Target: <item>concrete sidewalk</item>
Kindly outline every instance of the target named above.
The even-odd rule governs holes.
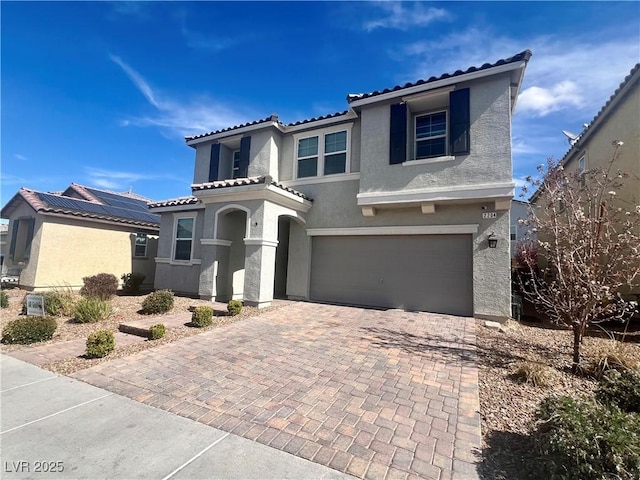
[[[199,423],[131,400],[73,379],[59,376],[5,355],[0,355],[1,400],[0,441],[1,445],[0,476],[4,479],[54,478],[123,479],[143,478],[157,479],[348,479],[353,477],[289,454]]]

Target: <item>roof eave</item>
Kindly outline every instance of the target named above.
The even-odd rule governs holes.
[[[195,147],[196,145],[214,140],[246,133],[271,127],[275,128],[283,132],[283,126],[277,121],[271,121],[263,122],[234,129],[229,129],[222,132],[205,135],[201,137],[195,138],[186,137],[185,141],[188,146]]]
[[[371,96],[361,99],[352,100],[349,105],[354,108],[390,100],[425,91],[441,88],[451,85],[483,78],[501,73],[522,69],[523,73],[528,60],[523,60],[514,62],[459,75],[448,77],[448,78],[400,89],[386,93]],[[520,77],[519,83],[521,83],[523,74]]]

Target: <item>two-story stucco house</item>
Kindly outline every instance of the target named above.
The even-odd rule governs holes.
[[[348,111],[283,125],[276,115],[258,121],[186,138],[186,143],[196,150],[192,196],[150,204],[152,212],[162,215],[154,285],[219,301],[242,298],[247,305],[267,306],[276,297],[497,318],[510,317],[509,207],[514,193],[511,154],[511,118],[530,54],[529,50],[507,59],[396,87],[347,97]]]

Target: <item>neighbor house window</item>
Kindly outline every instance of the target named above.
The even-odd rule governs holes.
[[[35,223],[35,218],[22,218],[13,221],[12,232],[10,244],[9,257],[13,263],[28,263],[30,257],[31,245],[33,240]]]
[[[584,156],[583,156],[578,160],[579,179],[581,187],[585,187],[586,183],[586,160]]]
[[[147,257],[147,252],[148,238],[146,234],[142,233],[137,233],[136,236],[135,242],[134,257]]]
[[[296,178],[300,178],[339,174],[347,172],[349,163],[348,146],[348,129],[343,130],[329,131],[312,136],[302,137],[296,137],[296,163],[297,173]]]
[[[419,159],[437,157],[446,155],[447,151],[447,111],[441,111],[433,113],[420,115],[415,116],[415,158]]]
[[[174,260],[183,261],[191,261],[193,241],[195,218],[191,217],[192,218],[177,218],[176,223],[174,246]]]
[[[512,241],[516,241],[517,239],[517,226],[513,225],[511,226],[510,227],[510,240]]]

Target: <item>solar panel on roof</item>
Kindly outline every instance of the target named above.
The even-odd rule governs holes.
[[[102,205],[94,203],[61,196],[41,193],[40,198],[51,206],[63,208],[79,212],[83,212],[125,219],[154,223],[159,223],[159,216],[150,213],[150,212],[139,209],[135,210],[134,209],[111,205]]]

